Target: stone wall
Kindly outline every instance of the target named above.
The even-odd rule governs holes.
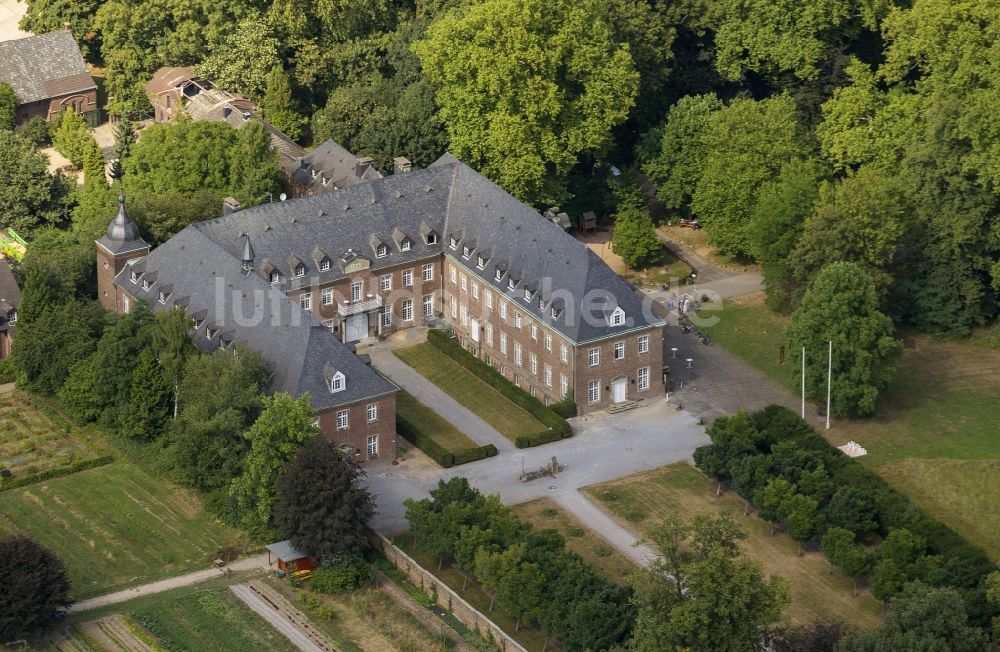
[[[378,535],[385,555],[407,578],[410,582],[419,587],[432,597],[436,597],[437,604],[450,612],[468,628],[479,633],[485,640],[492,640],[502,652],[526,652],[526,649],[488,618],[434,576],[382,535]]]

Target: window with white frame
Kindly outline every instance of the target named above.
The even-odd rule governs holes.
[[[269,275],[269,280],[271,284],[276,284],[280,283],[280,273],[276,270],[272,270]]]
[[[437,243],[437,233],[431,232],[426,235],[426,242],[429,246]]]
[[[451,297],[450,306],[450,314],[453,319],[458,317],[458,306],[456,297]]]
[[[411,287],[413,284],[413,269],[407,269],[402,271],[402,287]]]
[[[330,271],[331,265],[329,258],[323,258],[320,263],[319,268],[320,271]]]
[[[363,291],[363,281],[356,281],[351,284],[351,299],[353,302],[357,302],[361,300]]]
[[[508,345],[507,347],[508,339],[506,333],[501,332],[500,337],[500,349],[502,354],[507,354]]]
[[[500,301],[500,317],[503,321],[507,319],[507,305],[505,301]]]
[[[533,352],[531,352],[529,358],[530,367],[530,371],[532,375],[538,375],[538,362],[537,355]]]
[[[411,250],[411,240],[408,238],[404,238],[400,244],[400,250],[405,252]]]
[[[600,380],[590,380],[588,383],[588,399],[589,403],[595,403],[599,402],[600,398]]]
[[[640,335],[638,338],[638,353],[643,354],[648,353],[649,349],[649,335]]]
[[[375,422],[378,418],[378,403],[369,403],[366,408],[367,420],[369,422]]]
[[[467,291],[467,284],[468,286],[467,279],[468,281],[467,276],[465,273],[461,273],[460,278],[460,286],[463,291]]]
[[[423,303],[423,315],[428,318],[433,316],[434,308],[434,294],[432,293],[430,294],[424,295],[422,299]]]
[[[333,304],[333,288],[324,288],[321,292],[321,302],[324,306]]]
[[[334,393],[342,391],[346,388],[346,380],[344,374],[337,370],[330,379],[330,392]]]
[[[519,329],[522,327],[522,316],[520,312],[515,311],[515,315],[514,322],[515,327]]]
[[[143,279],[142,284],[142,288],[147,291],[151,288],[151,284],[147,279]]]
[[[589,366],[598,366],[600,362],[600,347],[594,347],[589,349],[588,356]]]
[[[520,343],[516,342],[514,344],[514,356],[515,362],[518,366],[522,366],[522,348]]]
[[[382,292],[390,291],[392,288],[392,274],[385,274],[380,277],[380,288]]]
[[[487,309],[493,309],[493,293],[486,289],[485,294],[485,301]]]
[[[122,304],[124,313],[129,313],[130,309],[130,300],[128,296],[127,295],[123,295],[123,302]]]
[[[167,294],[163,291],[161,289],[158,294],[158,299],[159,303],[164,304],[165,304],[167,298]]]
[[[453,250],[457,248],[458,243],[455,237],[450,237],[449,242],[449,248]]]
[[[471,251],[469,247],[465,246],[464,245],[462,256],[463,254],[463,258],[467,259],[470,257]]]
[[[525,301],[530,302],[532,298],[533,294],[531,290],[525,287],[523,296]]]
[[[137,283],[138,277],[138,276],[137,272],[131,270],[130,275],[130,282],[134,284]]]
[[[392,322],[392,306],[383,306],[380,310],[380,323],[382,327],[386,327],[391,326]]]
[[[538,329],[536,324],[533,321],[530,326],[530,333],[531,339],[537,341],[538,337]]]
[[[486,341],[488,345],[493,346],[493,332],[494,332],[492,323],[487,323],[486,328]]]
[[[472,282],[471,287],[471,293],[473,298],[477,300],[479,299],[479,286],[477,282]]]
[[[533,385],[532,384],[529,388],[529,392],[532,397],[536,397],[537,393],[537,388]]]
[[[508,279],[508,287],[511,291],[515,288],[516,284],[516,279],[515,279],[511,277],[511,278]]]
[[[457,270],[453,265],[449,267],[449,273],[450,281],[453,285],[457,283]]]
[[[568,347],[566,343],[562,343],[560,347],[560,359],[562,363],[568,363]]]
[[[552,367],[547,363],[543,366],[544,376],[544,382],[547,387],[552,387]]]
[[[616,307],[609,317],[609,324],[612,326],[619,326],[625,324],[625,314],[621,307]]]
[[[637,375],[637,379],[638,391],[647,390],[649,387],[649,383],[650,371],[649,367],[643,367],[638,369]]]
[[[433,264],[429,263],[422,266],[422,278],[425,282],[433,280],[433,273],[434,269]]]
[[[485,268],[486,260],[480,255],[481,256],[477,256],[477,268],[481,270]]]
[[[296,278],[301,278],[305,276],[305,266],[300,263],[294,269],[294,274]]]
[[[311,294],[304,294],[300,296],[300,306],[302,310],[307,311],[311,310]]]
[[[336,416],[336,430],[342,430],[349,428],[349,411],[345,409],[337,411]]]
[[[625,356],[625,345],[624,341],[614,342],[613,350],[613,354],[614,360],[623,360]]]
[[[412,299],[404,299],[401,304],[402,320],[405,322],[409,322],[413,320],[413,303]]]
[[[388,247],[384,244],[379,244],[376,248],[376,257],[381,258],[387,256],[388,252]]]
[[[544,335],[544,342],[545,350],[551,352],[552,350],[552,337],[550,333],[546,332]]]
[[[503,271],[500,267],[497,267],[495,271],[495,280],[499,282],[502,278],[504,272]]]
[[[378,457],[378,434],[374,435],[367,436],[367,452],[368,458],[374,458]]]
[[[466,305],[460,305],[460,322],[462,326],[468,326],[468,311]]]
[[[569,390],[568,382],[568,378],[564,374],[560,374],[560,395],[565,398],[568,394]]]

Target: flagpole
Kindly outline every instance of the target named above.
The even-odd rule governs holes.
[[[801,368],[802,366],[801,375],[801,418],[805,420],[805,378],[806,372],[805,359],[806,351],[805,347],[802,347]]]
[[[826,429],[830,428],[831,391],[832,385],[832,341],[829,341],[828,368],[828,388],[827,397],[826,420]]]

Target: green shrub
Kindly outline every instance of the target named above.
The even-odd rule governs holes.
[[[396,420],[396,428],[398,433],[419,448],[441,466],[447,468],[497,455],[497,448],[491,444],[454,452],[447,450],[441,446],[415,424],[402,416],[397,411]]]
[[[427,342],[498,391],[506,398],[529,413],[549,429],[536,435],[518,437],[515,441],[515,445],[520,448],[536,446],[572,436],[572,430],[566,419],[550,407],[546,406],[474,356],[463,348],[443,331],[435,329],[428,332]]]
[[[23,487],[35,483],[72,474],[84,470],[99,467],[111,463],[115,459],[113,455],[107,455],[77,462],[59,467],[52,468],[36,473],[6,478],[0,478],[0,491]],[[24,467],[27,469],[32,467]]]
[[[50,123],[43,116],[33,116],[24,123],[16,128],[16,132],[31,141],[37,146],[46,146],[52,143],[52,132]]]
[[[364,578],[369,574],[368,569],[362,560],[349,557],[339,557],[332,560],[325,560],[324,565],[314,570],[310,577],[310,584],[313,589],[322,593],[333,594],[350,591],[358,587]]]
[[[12,356],[6,358],[0,359],[0,383],[8,383],[15,382],[17,371],[14,365]]]

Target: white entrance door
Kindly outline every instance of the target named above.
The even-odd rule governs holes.
[[[477,319],[474,318],[470,320],[470,333],[472,341],[478,343],[480,340],[479,323]]]
[[[367,312],[347,317],[346,325],[345,342],[356,342],[368,336],[368,317]]]
[[[621,403],[626,401],[627,379],[623,377],[612,381],[612,403]]]

